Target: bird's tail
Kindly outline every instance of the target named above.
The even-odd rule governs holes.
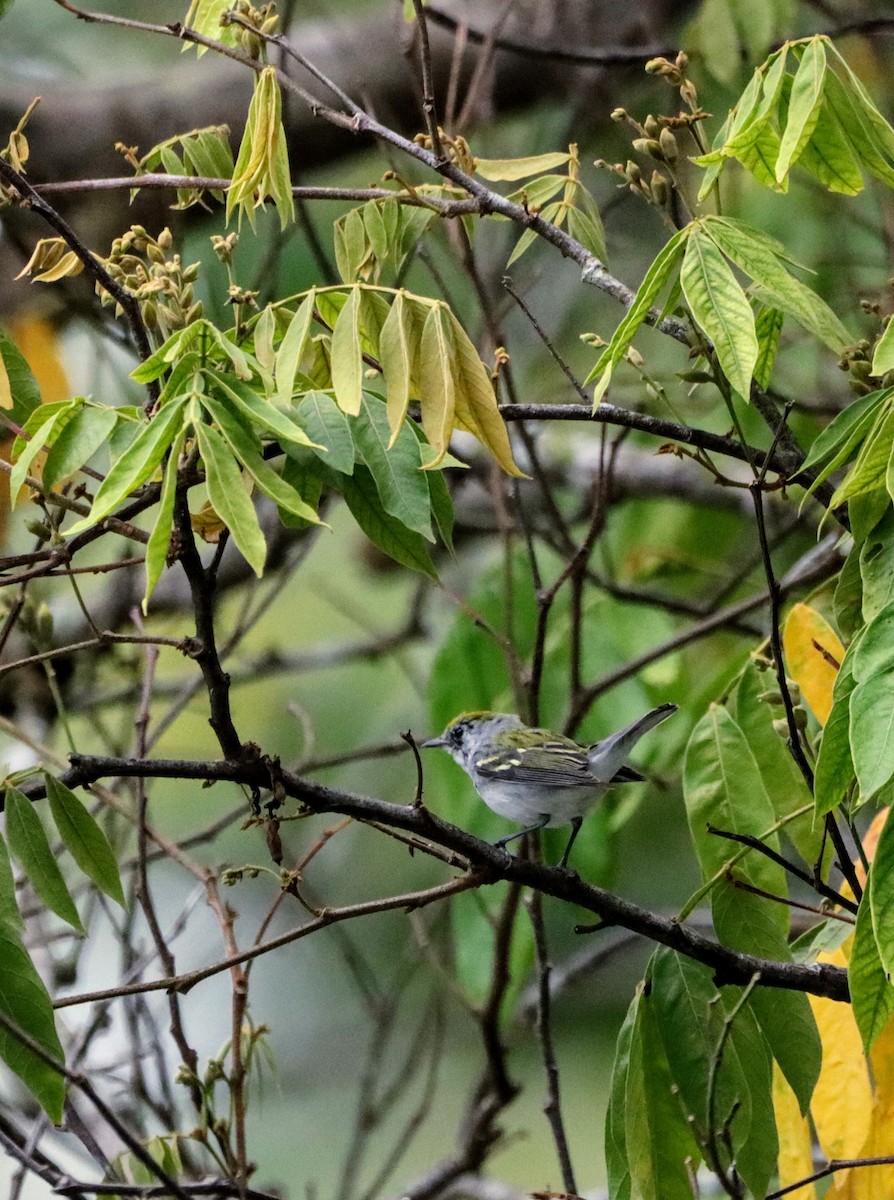
[[[610,782],[624,764],[632,748],[643,735],[668,717],[677,710],[677,705],[666,703],[655,708],[622,729],[590,747],[588,753],[590,773],[600,782]]]

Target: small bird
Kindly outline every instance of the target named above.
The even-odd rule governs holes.
[[[452,720],[441,735],[423,743],[423,747],[443,747],[468,774],[481,797],[491,810],[525,827],[493,843],[500,848],[528,833],[552,826],[571,824],[572,831],[559,866],[565,867],[584,817],[612,783],[642,780],[642,776],[624,763],[628,755],[641,736],[675,712],[678,706],[666,702],[615,733],[588,747],[546,729],[527,727],[517,715],[486,712],[464,713]]]

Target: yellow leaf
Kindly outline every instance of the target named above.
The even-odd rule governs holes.
[[[869,1136],[860,1153],[860,1157],[874,1157],[894,1154],[894,1025],[890,1020],[874,1044],[870,1056],[875,1091]],[[852,1193],[855,1200],[889,1200],[894,1194],[894,1165],[878,1165],[850,1172]]]
[[[379,357],[384,377],[387,401],[387,412],[391,434],[390,449],[397,437],[406,415],[414,370],[414,365],[419,349],[419,331],[412,306],[405,301],[405,294],[401,291],[396,295],[380,333],[379,344]]]
[[[832,627],[817,610],[804,603],[798,603],[792,609],[785,623],[783,634],[783,643],[788,675],[797,682],[806,701],[821,724],[825,725],[831,710],[833,685],[845,653],[845,648]]]
[[[13,409],[13,400],[10,383],[7,370],[2,355],[0,355],[0,408],[8,410]]]
[[[779,1144],[778,1172],[780,1188],[784,1188],[813,1173],[812,1139],[808,1120],[801,1116],[798,1100],[778,1066],[774,1061],[772,1094]],[[815,1185],[809,1184],[788,1193],[790,1200],[816,1200]]]
[[[12,337],[31,369],[39,386],[43,404],[69,399],[71,392],[67,376],[59,355],[59,343],[56,331],[50,322],[41,317],[32,315],[13,318],[8,325]]]
[[[822,997],[808,996],[821,1038],[823,1053],[822,1066],[811,1104],[811,1113],[819,1142],[827,1158],[853,1158],[859,1156],[870,1132],[873,1101],[866,1061],[862,1049],[862,1041],[850,1006]],[[818,961],[847,968],[848,943],[832,952],[820,954]],[[847,1176],[836,1178],[835,1188],[848,1186]],[[843,1198],[850,1193],[843,1191],[835,1195]]]
[[[504,471],[511,476],[526,478],[525,474],[515,465],[505,423],[499,411],[493,386],[486,369],[472,343],[456,318],[451,314],[456,380],[456,423],[472,432],[490,451]]]

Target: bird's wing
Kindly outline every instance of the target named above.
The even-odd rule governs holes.
[[[475,768],[480,774],[489,779],[532,784],[545,787],[563,787],[587,785],[594,782],[589,767],[587,752],[568,739],[558,739],[533,747],[512,746],[496,753],[482,754],[475,760]]]

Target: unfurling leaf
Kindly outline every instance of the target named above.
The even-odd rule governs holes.
[[[228,192],[226,213],[228,222],[235,210],[247,214],[253,225],[255,211],[269,196],[275,203],[283,230],[294,218],[294,202],[292,197],[285,135],[281,117],[281,95],[275,67],[266,67],[258,74],[242,141]]]

